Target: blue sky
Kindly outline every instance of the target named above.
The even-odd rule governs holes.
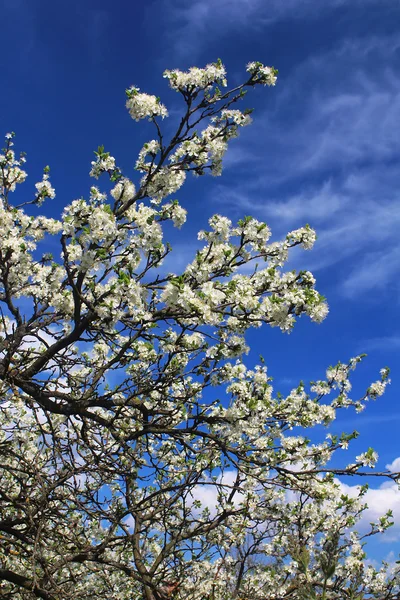
[[[50,164],[57,197],[46,209],[48,215],[58,216],[66,203],[87,193],[91,181],[88,176],[93,150],[103,143],[129,176],[134,177],[133,166],[142,143],[154,136],[149,124],[135,124],[124,109],[126,87],[133,84],[150,93],[157,93],[170,110],[172,123],[179,113],[177,98],[162,78],[163,69],[201,66],[221,57],[227,67],[230,84],[239,82],[246,63],[256,59],[280,69],[276,88],[259,90],[245,100],[254,109],[254,122],[230,148],[222,178],[206,177],[188,182],[178,195],[181,202],[189,211],[188,223],[173,242],[176,269],[187,266],[195,247],[195,234],[215,211],[237,219],[248,213],[267,221],[277,239],[291,229],[310,223],[317,231],[319,239],[312,252],[296,252],[290,266],[311,269],[317,277],[319,290],[329,299],[330,315],[319,327],[303,319],[289,336],[266,328],[249,336],[256,358],[261,351],[279,390],[287,391],[300,380],[319,379],[327,366],[365,351],[369,354],[355,377],[355,392],[364,390],[377,376],[380,366],[392,367],[392,384],[386,395],[358,417],[348,411],[333,428],[361,431],[354,447],[355,454],[372,446],[380,453],[380,469],[400,456],[399,430],[400,274],[399,130],[400,112],[400,3],[396,0],[155,0],[144,2],[114,0],[113,4],[103,1],[0,0],[3,53],[0,104],[1,133],[13,130],[17,133],[17,148],[27,151],[29,177],[25,192],[39,180],[44,165]],[[378,508],[394,507],[399,524],[378,553],[384,555],[400,546],[400,494],[387,486],[376,490],[372,499]]]

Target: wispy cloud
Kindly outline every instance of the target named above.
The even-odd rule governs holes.
[[[341,208],[345,202],[343,195],[333,190],[332,182],[328,180],[322,183],[321,187],[316,189],[312,187],[297,194],[291,195],[283,200],[279,198],[266,198],[261,190],[257,195],[254,194],[253,185],[246,187],[242,190],[234,190],[225,186],[220,186],[218,197],[221,202],[235,205],[240,211],[255,210],[266,218],[276,219],[282,222],[284,228],[288,227],[297,222],[301,223],[312,216],[314,221],[320,222],[332,217]]]
[[[400,335],[392,335],[390,336],[386,336],[368,339],[363,341],[360,345],[360,350],[364,351],[385,350],[395,350],[400,348]]]
[[[279,197],[279,190],[271,200],[260,189],[256,194],[250,189],[239,190],[223,187],[216,196],[224,203],[234,204],[238,213],[254,214],[270,223],[275,234],[281,236],[288,230],[309,223],[317,229],[318,239],[315,250],[306,256],[302,253],[300,259],[303,264],[307,260],[307,267],[317,271],[327,268],[346,260],[347,264],[345,284],[342,290],[349,297],[373,288],[383,288],[400,269],[400,247],[398,239],[398,233],[400,226],[400,204],[397,197],[397,184],[400,180],[396,167],[376,167],[352,173],[347,178],[335,177],[316,185],[309,184],[300,194]],[[385,177],[393,183],[393,189],[382,200],[382,190],[385,186],[380,184],[380,179]]]
[[[37,7],[32,3],[25,0],[16,0],[12,2],[5,0],[0,0],[0,13],[2,17],[2,22],[7,24],[7,34],[17,28],[23,38],[23,47],[16,54],[18,58],[18,68],[24,72],[24,76],[30,75],[32,70],[32,63],[33,57],[40,59],[42,68],[43,69],[48,65],[49,58],[43,48],[42,41],[38,32],[38,20]]]
[[[221,31],[221,25],[225,35],[231,30],[244,25],[262,26],[265,0],[218,0],[194,0],[188,3],[184,0],[165,0],[164,5],[164,12],[170,24],[169,37],[177,56],[182,57],[188,53],[192,58],[203,49],[204,33],[209,33],[217,30]],[[258,20],[252,18],[257,14]]]
[[[400,244],[388,251],[386,250],[380,252],[376,252],[365,256],[361,263],[354,267],[343,284],[342,289],[346,296],[353,297],[358,296],[369,290],[382,289],[388,285],[392,281],[397,281],[397,275],[400,270]],[[395,283],[396,287],[396,292],[398,292],[397,283]]]
[[[17,26],[23,34],[23,51],[19,52],[20,62],[20,68],[25,68],[29,74],[32,70],[32,62],[39,61],[42,69],[49,68],[58,60],[57,48],[50,45],[47,35],[47,22],[39,4],[25,0],[15,0],[11,2],[0,0],[0,13],[11,30]],[[52,26],[62,32],[60,43],[66,34],[71,44],[79,44],[87,54],[92,63],[98,62],[102,57],[105,37],[110,19],[110,13],[107,9],[91,7],[84,3],[79,3],[72,12],[70,7],[60,5],[52,14]]]
[[[384,67],[388,57],[394,58],[400,45],[391,36],[370,42],[364,39],[345,41],[329,52],[296,65],[283,81],[279,81],[273,93],[277,95],[275,114],[256,115],[257,132],[253,132],[253,137],[248,136],[243,140],[259,150],[264,146],[264,175],[254,180],[254,186],[285,182],[299,176],[312,176],[323,173],[331,174],[340,170],[349,173],[352,169],[390,161],[399,157],[400,151],[397,127],[400,116],[400,79],[396,70]],[[373,64],[381,64],[381,69],[370,69]]]
[[[339,7],[346,5],[347,0],[326,0],[319,2],[311,0],[249,0],[193,0],[189,3],[184,0],[165,0],[164,5],[165,14],[171,24],[170,39],[174,43],[176,55],[183,56],[190,52],[191,58],[203,49],[208,34],[228,35],[232,32],[245,27],[254,31],[258,31],[283,20],[314,19]],[[363,4],[377,4],[379,0],[353,0],[353,6]]]
[[[81,39],[85,42],[90,60],[94,63],[99,62],[103,55],[104,42],[107,32],[108,25],[110,18],[110,14],[107,10],[99,8],[93,8],[82,4],[79,8],[79,22],[81,35]]]
[[[216,196],[222,204],[233,206],[238,214],[251,213],[268,221],[277,235],[281,235],[289,229],[309,223],[316,228],[319,237],[316,250],[305,258],[301,256],[302,266],[315,270],[331,267],[346,260],[346,273],[340,272],[341,292],[349,297],[358,298],[370,290],[382,290],[386,287],[398,293],[397,279],[400,272],[400,245],[398,233],[400,227],[399,174],[400,146],[398,135],[398,124],[400,120],[400,79],[395,72],[384,67],[371,72],[371,64],[385,65],[386,59],[393,58],[400,46],[400,42],[391,37],[373,39],[365,45],[362,40],[346,40],[325,55],[314,57],[298,67],[278,98],[278,108],[273,120],[267,113],[256,122],[253,133],[241,140],[244,161],[247,147],[259,156],[257,164],[250,158],[248,178],[235,178],[235,171],[230,170],[232,184],[219,186]]]

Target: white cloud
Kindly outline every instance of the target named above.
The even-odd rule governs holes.
[[[400,457],[396,457],[392,462],[392,463],[387,464],[386,467],[390,472],[395,473],[400,472]]]
[[[400,492],[398,484],[392,481],[386,480],[378,488],[370,487],[363,499],[368,506],[367,510],[363,513],[360,522],[357,523],[356,529],[364,533],[369,527],[371,522],[378,522],[380,517],[384,515],[388,510],[392,510],[395,523],[395,525],[391,528],[382,536],[381,541],[388,542],[400,540]],[[194,488],[193,498],[201,501],[203,508],[208,507],[212,515],[216,515],[216,507],[218,504],[218,488],[214,485],[199,485]],[[232,470],[224,473],[218,482],[229,488],[234,485],[237,473]],[[342,492],[352,497],[358,496],[359,486],[355,485],[350,485],[339,480],[337,480],[341,487]],[[386,469],[392,472],[400,472],[400,457],[396,457],[390,464],[386,465]],[[286,501],[290,502],[296,500],[296,494],[289,492],[286,495]],[[242,495],[237,493],[234,500],[234,504],[237,505],[241,502]],[[291,465],[290,468],[294,471],[298,470],[299,465]]]
[[[211,481],[195,486],[192,493],[192,498],[201,502],[202,506],[201,510],[207,507],[210,511],[211,515],[214,516],[217,512],[217,508],[219,503],[218,498],[221,491],[224,495],[228,495],[235,485],[237,476],[237,472],[233,470],[226,470],[218,479],[215,483]],[[233,498],[233,505],[238,506],[244,495],[238,491],[236,491]]]
[[[377,488],[370,487],[363,499],[368,507],[364,512],[360,521],[356,524],[356,529],[365,532],[369,527],[371,522],[378,522],[380,517],[384,515],[387,511],[392,510],[394,521],[394,526],[384,533],[380,539],[383,542],[391,542],[400,540],[400,491],[398,485],[393,482],[384,482]],[[358,486],[347,485],[341,481],[340,484],[343,492],[351,497],[357,496],[358,492]],[[393,463],[400,462],[400,458],[396,458]]]
[[[393,512],[394,526],[387,531],[380,539],[384,542],[391,542],[400,540],[400,491],[399,486],[395,481],[386,480],[377,488],[370,487],[363,499],[368,507],[364,512],[360,521],[356,526],[359,531],[366,531],[369,527],[371,522],[378,522],[380,517],[390,510]],[[359,487],[355,485],[349,485],[339,480],[342,491],[351,497],[357,497]],[[386,469],[392,473],[396,473],[400,472],[400,457],[396,457],[392,462],[386,465]]]

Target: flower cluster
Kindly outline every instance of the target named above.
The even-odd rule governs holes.
[[[249,62],[246,69],[252,76],[257,83],[261,83],[264,85],[273,86],[276,84],[278,71],[272,67],[268,67],[259,62]]]
[[[168,117],[168,112],[165,106],[161,103],[159,98],[155,96],[140,92],[140,88],[133,86],[126,90],[127,99],[126,106],[131,117],[136,121],[147,118],[151,120],[155,117],[159,116],[162,118]]]
[[[43,177],[41,182],[36,183],[35,186],[37,191],[37,195],[35,200],[36,204],[41,205],[47,197],[51,199],[55,199],[55,191],[51,184],[49,180],[49,167],[46,167],[44,171]]]
[[[104,152],[104,148],[100,147],[96,153],[95,151],[96,160],[91,162],[92,167],[90,171],[90,176],[96,179],[98,179],[103,172],[111,173],[115,171],[116,166],[115,162],[115,158]]]
[[[136,189],[134,184],[127,178],[121,178],[111,191],[111,196],[117,201],[125,202],[129,201],[133,199],[136,193]]]
[[[12,149],[13,144],[12,140],[15,134],[11,133],[6,135],[6,146],[3,150],[4,154],[0,154],[0,189],[3,196],[10,192],[15,191],[16,185],[24,182],[28,174],[20,167],[26,162],[25,156],[21,154],[20,158],[16,159],[14,151]]]
[[[226,87],[227,85],[225,68],[221,61],[216,62],[218,63],[209,64],[204,68],[191,67],[186,73],[178,70],[164,70],[164,77],[169,81],[171,88],[177,91],[182,91],[191,90],[197,88],[203,89],[214,84],[218,84]]]
[[[135,168],[141,172],[149,172],[156,156],[160,152],[161,148],[159,142],[156,140],[152,140],[145,143],[142,149],[139,153]],[[151,162],[146,162],[146,159],[149,155],[151,158]]]

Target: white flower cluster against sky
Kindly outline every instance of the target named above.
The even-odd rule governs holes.
[[[310,224],[319,236],[312,252],[296,251],[292,267],[311,270],[317,278],[318,288],[328,299],[331,313],[321,326],[302,321],[288,337],[274,330],[248,336],[253,358],[261,353],[274,377],[274,387],[287,393],[300,379],[311,380],[322,377],[328,365],[366,351],[368,356],[354,378],[361,386],[387,364],[391,369],[392,383],[384,396],[355,419],[349,413],[334,425],[337,432],[358,430],[361,434],[353,447],[361,452],[372,445],[379,455],[378,469],[400,470],[400,405],[400,328],[398,315],[400,308],[400,132],[400,4],[395,0],[154,0],[146,2],[91,0],[62,3],[49,0],[0,0],[3,30],[2,92],[0,96],[1,136],[11,129],[17,133],[16,144],[27,153],[32,189],[46,163],[51,165],[52,181],[58,196],[42,210],[50,217],[58,217],[65,205],[87,193],[93,150],[103,144],[131,176],[139,149],[153,133],[146,121],[135,124],[126,113],[124,90],[136,85],[141,91],[159,95],[173,123],[182,110],[162,74],[165,69],[200,67],[221,58],[226,66],[231,86],[240,79],[248,61],[259,60],[280,70],[276,87],[258,91],[248,99],[254,121],[228,149],[222,178],[190,179],[178,195],[181,203],[188,211],[188,221],[180,233],[170,270],[185,268],[198,230],[207,226],[208,217],[217,212],[235,220],[249,214],[268,223],[277,239],[288,231]],[[374,551],[380,557],[400,550],[400,493],[394,484],[373,482],[366,498],[370,506],[369,521],[391,507],[398,522]],[[352,480],[342,484],[351,492]]]

